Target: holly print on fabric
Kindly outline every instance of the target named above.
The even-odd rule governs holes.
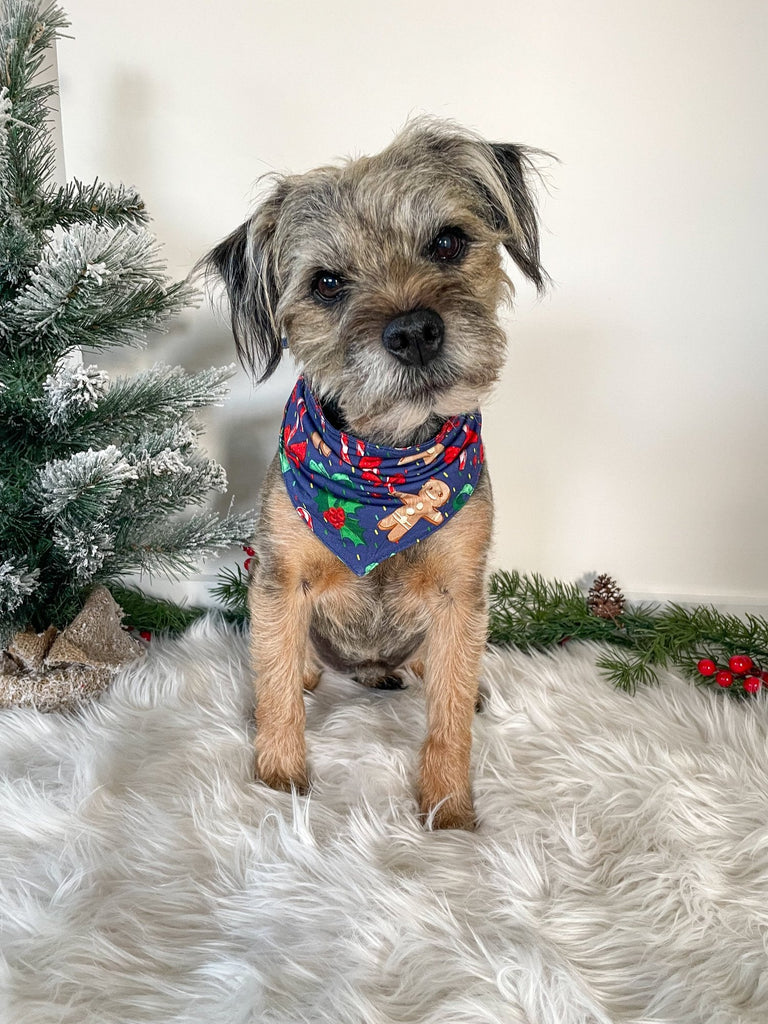
[[[324,521],[331,527],[337,531],[340,538],[350,540],[356,546],[364,543],[363,530],[354,513],[362,506],[361,502],[341,498],[326,490],[320,489],[317,500],[317,506],[321,513]]]
[[[357,575],[364,575],[385,559],[428,536],[459,512],[475,489],[482,470],[484,454],[480,437],[481,421],[479,413],[448,419],[434,439],[406,449],[377,445],[336,430],[326,420],[320,405],[301,376],[286,406],[280,437],[280,462],[286,489],[296,510],[305,525]]]

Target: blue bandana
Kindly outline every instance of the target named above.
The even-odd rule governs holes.
[[[434,439],[408,448],[386,447],[352,437],[328,423],[316,398],[300,376],[286,406],[281,433],[279,452],[285,486],[299,516],[313,533],[357,575],[362,576],[399,551],[428,537],[461,509],[476,488],[484,460],[479,413],[448,419]]]

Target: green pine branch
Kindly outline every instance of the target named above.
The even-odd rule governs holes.
[[[125,226],[117,230],[99,229],[77,224],[56,243],[47,246],[29,279],[8,311],[10,347],[18,349],[33,347],[54,360],[76,346],[97,350],[122,345],[141,344],[148,332],[163,329],[168,319],[198,301],[197,292],[185,282],[169,283],[156,241],[147,233]]]
[[[615,624],[590,614],[586,606],[583,594],[575,584],[547,580],[538,574],[522,575],[517,572],[498,571],[492,575],[489,586],[489,642],[498,645],[513,645],[523,650],[545,648],[565,641],[574,636],[587,640],[601,641],[618,636]],[[644,614],[641,608],[636,614]]]
[[[67,434],[73,444],[84,446],[101,443],[103,438],[118,436],[126,442],[135,442],[150,432],[160,432],[182,419],[190,430],[189,415],[192,411],[221,403],[228,392],[227,382],[235,371],[233,366],[215,367],[192,374],[180,368],[159,364],[129,377],[117,377],[111,382],[106,394],[95,407],[83,409],[66,421]]]
[[[104,580],[137,570],[150,575],[159,573],[171,579],[177,579],[195,570],[198,561],[247,538],[253,530],[253,517],[249,515],[231,515],[221,518],[213,512],[200,512],[180,520],[158,522],[150,529],[145,525],[135,525],[131,522],[123,522],[118,533],[115,554],[106,559],[101,576]]]
[[[113,583],[109,588],[115,600],[124,611],[124,625],[138,630],[175,635],[181,634],[195,622],[206,614],[206,609],[196,606],[181,604],[146,594],[140,587],[127,587]]]
[[[4,304],[13,286],[23,281],[35,263],[44,233],[29,222],[28,215],[38,204],[39,197],[53,176],[55,165],[55,145],[47,129],[50,113],[49,104],[56,91],[56,83],[48,64],[49,48],[69,22],[56,3],[43,3],[38,0],[4,0],[0,9],[0,340],[4,333]]]
[[[116,517],[129,519],[133,530],[157,521],[159,517],[168,517],[188,507],[205,504],[211,489],[222,491],[226,489],[226,476],[218,464],[195,453],[189,453],[184,460],[184,469],[155,473],[139,464],[141,476],[123,489],[114,507]]]
[[[576,585],[547,580],[537,575],[526,576],[515,572],[501,571],[493,574],[490,583],[490,643],[502,646],[513,646],[526,651],[541,650],[573,640],[596,642],[608,648],[598,659],[598,665],[613,684],[632,693],[639,686],[657,682],[661,670],[671,668],[681,671],[700,682],[704,682],[696,667],[699,659],[708,658],[725,667],[733,654],[744,654],[768,671],[768,621],[751,614],[743,618],[724,613],[711,606],[684,607],[678,604],[629,606],[615,619],[601,619],[590,611],[584,596]],[[740,684],[732,692],[741,692]]]
[[[218,582],[212,591],[213,595],[224,607],[229,617],[234,621],[245,623],[248,619],[247,597],[249,582],[249,578],[241,568],[239,564],[232,568],[223,566],[218,573]]]
[[[31,214],[31,219],[37,227],[46,230],[56,227],[67,228],[79,223],[90,223],[100,227],[106,226],[115,228],[128,224],[139,226],[146,224],[149,218],[143,201],[135,189],[123,185],[113,186],[96,179],[91,185],[75,180],[41,196],[36,211]]]
[[[63,29],[69,25],[66,15],[56,2],[44,3],[39,0],[4,0],[0,10],[0,51],[2,58],[0,84],[7,89],[17,118],[29,127],[40,129],[48,119],[48,101],[56,92],[55,81],[39,79],[48,56],[47,52]]]
[[[3,174],[0,184],[0,209],[7,217],[27,219],[27,214],[35,207],[38,197],[52,177],[55,169],[55,145],[46,128],[50,117],[49,102],[56,92],[56,83],[49,65],[49,49],[68,21],[56,3],[45,4],[32,0],[5,0],[0,21],[0,86],[6,97],[9,109],[5,120]],[[26,263],[31,250],[25,246],[15,254]],[[39,233],[31,230],[27,223],[31,243],[39,240]],[[50,77],[45,77],[46,70],[51,72]]]

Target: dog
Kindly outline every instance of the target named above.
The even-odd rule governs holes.
[[[225,282],[238,357],[260,383],[274,371],[287,344],[302,374],[286,408],[279,449],[263,484],[249,588],[252,659],[256,692],[256,772],[273,789],[307,789],[304,691],[316,688],[324,666],[349,674],[364,686],[402,688],[404,669],[422,675],[429,723],[421,752],[418,799],[422,817],[434,828],[475,828],[470,776],[471,731],[487,629],[486,566],[494,508],[480,433],[480,406],[501,374],[507,342],[496,312],[514,289],[502,266],[501,246],[539,291],[545,289],[533,179],[538,151],[512,144],[494,144],[450,122],[420,119],[408,124],[381,153],[277,179],[253,215],[208,254],[203,265]]]

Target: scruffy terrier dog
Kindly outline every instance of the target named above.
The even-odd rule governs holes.
[[[285,411],[279,451],[264,482],[249,595],[252,657],[256,681],[257,775],[274,788],[307,787],[304,691],[315,689],[324,665],[350,674],[363,685],[391,689],[403,686],[400,672],[408,667],[423,676],[429,727],[421,754],[419,797],[421,812],[437,828],[474,828],[470,781],[471,730],[487,628],[486,565],[493,511],[490,483],[483,462],[479,407],[502,370],[506,342],[496,312],[511,284],[501,266],[502,245],[526,277],[543,289],[530,150],[511,144],[491,144],[449,122],[414,121],[380,154],[280,179],[253,216],[210,253],[206,264],[223,278],[228,295],[239,358],[262,381],[275,370],[287,341],[302,373]]]

